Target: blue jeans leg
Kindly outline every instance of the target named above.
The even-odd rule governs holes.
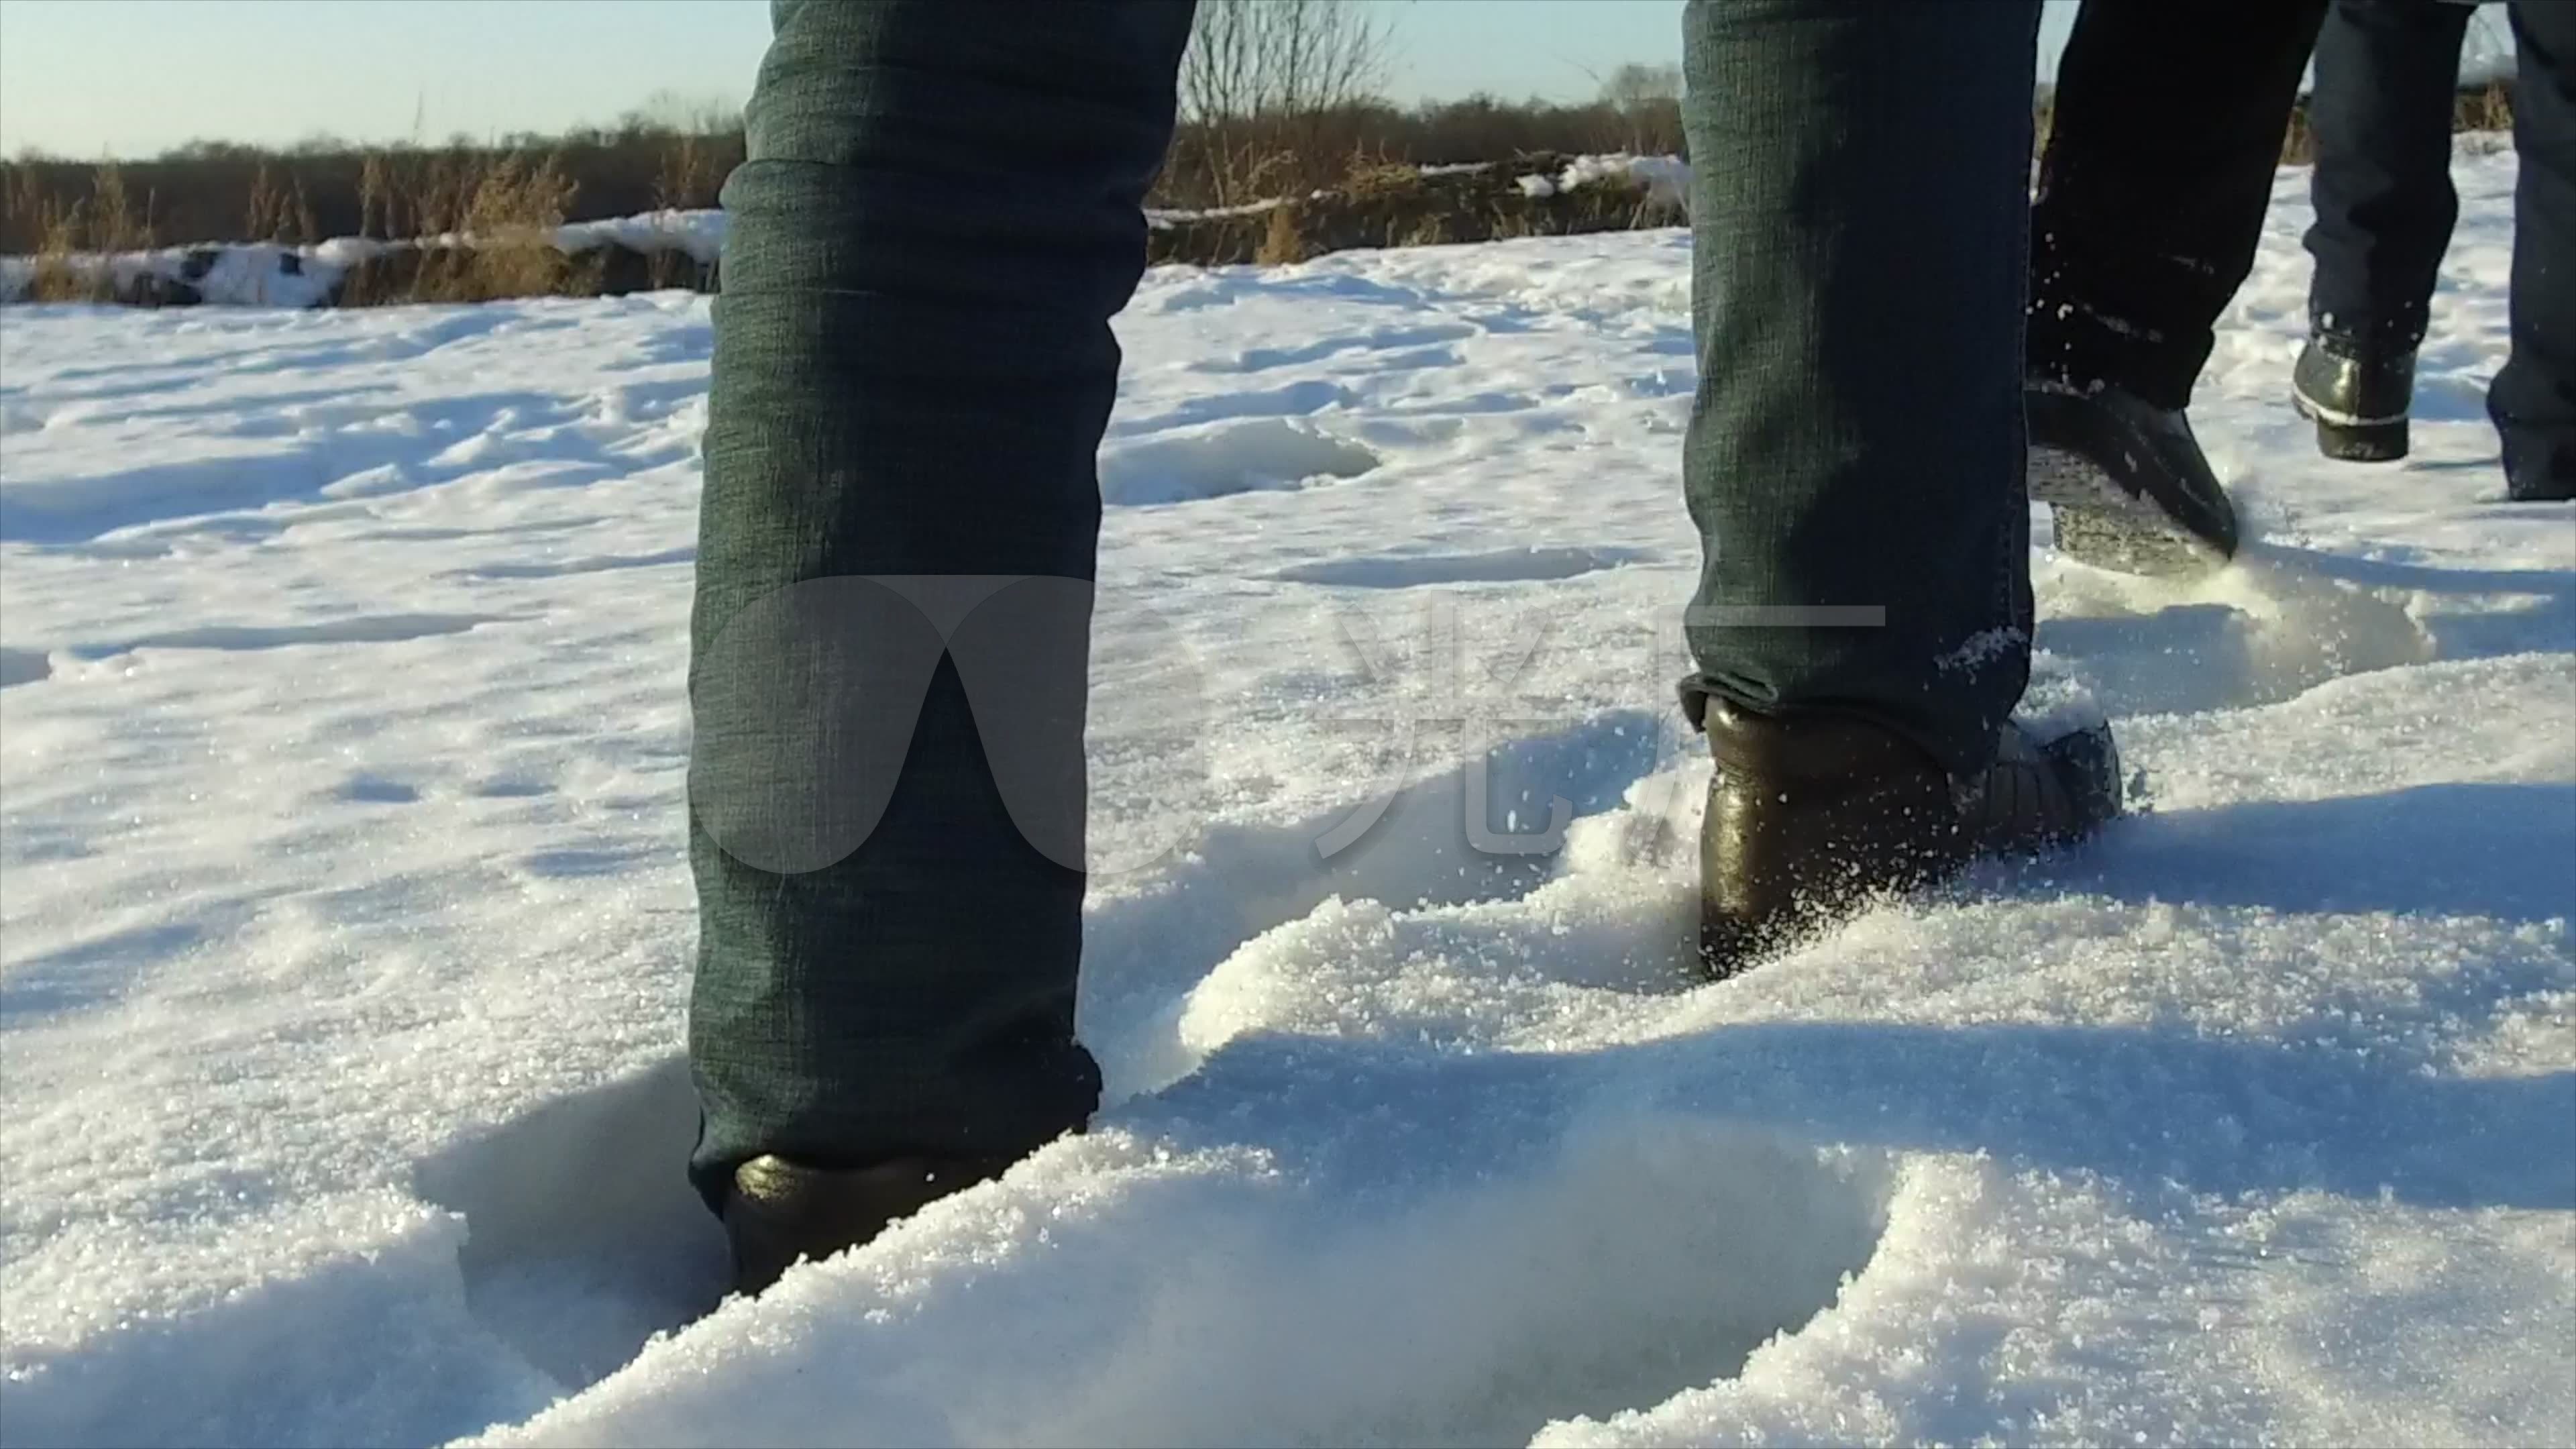
[[[731,220],[719,298],[692,633],[691,853],[701,926],[689,1044],[705,1121],[691,1173],[713,1201],[740,1160],[768,1152],[827,1167],[902,1156],[1013,1156],[1080,1124],[1097,1105],[1098,1070],[1072,1035],[1083,873],[1014,824],[1032,807],[1079,827],[1086,614],[1077,602],[1032,616],[1016,682],[945,654],[946,627],[860,579],[1092,579],[1099,515],[1095,454],[1114,395],[1119,353],[1109,326],[1143,271],[1143,198],[1171,137],[1176,69],[1192,16],[1188,0],[1052,0],[1002,9],[952,0],[775,0],[774,35],[748,109],[748,158],[723,191]],[[1056,763],[1002,791],[984,745],[997,728]]]
[[[2036,0],[1924,5],[1897,0],[1693,0],[1686,11],[1684,123],[1692,154],[1693,292],[1700,379],[1685,446],[1684,493],[1703,540],[1703,568],[1686,631],[1698,670],[1682,686],[1694,715],[1713,694],[1758,712],[1837,711],[1867,715],[1908,733],[1956,773],[1980,770],[2027,681],[2031,610],[2021,384]]]

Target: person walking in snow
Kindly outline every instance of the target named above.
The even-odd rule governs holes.
[[[2312,333],[2293,370],[2294,400],[2316,425],[2320,448],[2329,458],[2387,461],[2407,454],[2415,355],[2429,327],[2431,299],[2459,208],[2450,170],[2455,94],[2472,6],[2431,0],[2335,0],[2318,39],[2310,114],[2316,149],[2311,189],[2316,216],[2305,241],[2314,261],[2309,303]],[[2507,11],[2516,47],[2513,121],[2518,165],[2509,300],[2510,354],[2490,385],[2486,404],[2501,441],[2509,497],[2522,501],[2576,499],[2576,7],[2561,0],[2513,0]]]
[[[774,36],[748,110],[748,160],[730,179],[692,630],[690,848],[702,923],[689,1044],[703,1115],[691,1176],[729,1232],[738,1287],[757,1292],[799,1257],[824,1257],[1080,1128],[1099,1104],[1100,1073],[1072,1030],[1081,927],[1084,681],[1100,502],[1094,466],[1120,364],[1110,322],[1142,275],[1144,198],[1173,129],[1175,75],[1192,20],[1187,0],[986,6],[947,0],[774,0]],[[2084,836],[2117,810],[2119,770],[2107,727],[2038,742],[2011,720],[2027,680],[2031,626],[2021,349],[2037,0],[1930,6],[1907,0],[1692,0],[1685,14],[1698,385],[1681,465],[1705,560],[1683,627],[1696,662],[1680,701],[1715,757],[1702,841],[1701,963],[1721,977],[1889,892],[1943,877],[1982,853],[2034,851]]]
[[[2311,338],[2293,369],[2293,394],[2330,457],[2368,459],[2403,456],[2415,354],[2457,207],[2448,169],[2459,54],[2474,5],[2442,0],[2286,0],[2250,7],[2231,0],[2084,0],[2062,57],[2035,207],[2028,347],[2034,495],[2058,506],[2059,546],[2085,561],[2156,572],[2189,572],[2235,551],[2235,515],[2185,419],[2192,388],[2213,347],[2215,322],[2251,269],[2299,82],[2315,54]],[[2489,390],[2511,498],[2534,501],[2576,497],[2576,47],[2576,4],[2515,0],[2517,193],[2509,359]]]
[[[2186,419],[2194,382],[2213,349],[2216,319],[2251,271],[2278,166],[2283,135],[2327,0],[2083,0],[2060,58],[2034,202],[2026,343],[2033,496],[2054,506],[2058,547],[2085,562],[2154,573],[2196,573],[2234,555],[2237,518]]]

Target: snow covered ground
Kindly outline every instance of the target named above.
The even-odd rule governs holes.
[[[1673,723],[1674,625],[1697,558],[1674,479],[1692,372],[1678,231],[1338,255],[1300,268],[1156,271],[1120,326],[1130,365],[1102,468],[1109,504],[1094,746],[1105,872],[1090,909],[1083,1025],[1112,1081],[1098,1128],[755,1301],[714,1306],[722,1245],[677,1172],[695,1122],[677,1057],[693,925],[681,850],[685,617],[709,339],[706,300],[682,295],[356,312],[13,310],[0,319],[0,1340],[0,1438],[12,1443],[1612,1443],[1842,1441],[2576,1443],[2576,515],[2506,503],[2479,392],[2503,351],[2511,155],[2462,159],[2466,213],[2424,360],[2414,459],[2385,469],[2322,463],[2281,397],[2302,309],[2304,177],[2286,172],[2258,272],[2232,313],[2195,416],[2256,537],[2239,566],[2195,587],[2122,580],[2040,553],[2042,701],[2099,700],[2145,779],[2140,812],[2081,853],[1873,913],[1827,941],[1717,987],[1685,973],[1701,761]]]

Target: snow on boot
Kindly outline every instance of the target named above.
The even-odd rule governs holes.
[[[1722,978],[1846,918],[1877,897],[1937,882],[1982,855],[2033,854],[2086,837],[2119,812],[2122,791],[2117,752],[2107,724],[2081,729],[2043,745],[2010,721],[2000,730],[1995,761],[1978,777],[1956,781],[1918,746],[1886,727],[1839,713],[1762,716],[1711,698],[1703,722],[1716,763],[1702,829],[1701,960],[1710,977]]]
[[[2052,506],[2059,549],[2087,564],[2131,573],[2165,576],[2207,573],[2233,557],[2238,544],[2237,514],[2181,412],[2157,407],[2123,388],[2107,385],[2086,387],[2035,377],[2025,385],[2031,498]]]

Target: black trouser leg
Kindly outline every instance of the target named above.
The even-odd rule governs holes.
[[[2438,0],[2336,0],[2318,39],[2311,114],[2317,151],[2311,186],[2315,218],[2305,240],[2314,261],[2310,298],[2311,325],[2360,355],[2412,352],[2425,335],[2430,299],[2459,208],[2450,173],[2452,126],[2460,52],[2472,10]]]
[[[2081,385],[2121,385],[2159,408],[2182,409],[2212,346],[2212,325],[2251,268],[2279,159],[2286,124],[2326,0],[2085,0],[2062,58],[2033,220],[2029,365],[2034,373]]]

